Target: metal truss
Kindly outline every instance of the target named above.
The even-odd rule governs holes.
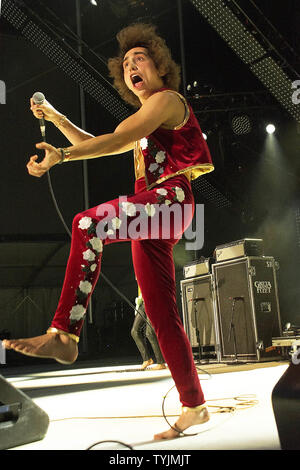
[[[192,103],[195,114],[202,115],[206,115],[214,113],[220,113],[248,111],[271,109],[275,109],[276,107],[273,98],[266,92],[254,91],[256,92],[240,92],[218,93],[202,94],[197,92],[187,95],[188,100]],[[196,104],[200,102],[200,107]]]
[[[293,83],[297,80],[299,75],[293,65],[284,58],[284,50],[279,50],[278,46],[274,46],[275,27],[272,31],[273,35],[273,39],[267,38],[258,27],[256,27],[253,21],[249,21],[249,17],[239,5],[237,1],[231,0],[190,0],[197,10],[208,22],[231,48],[237,54],[253,73],[277,100],[297,122],[300,122],[300,106],[293,101]],[[295,55],[290,47],[289,54]],[[295,62],[298,63],[296,58]]]
[[[117,121],[121,121],[131,114],[129,110],[117,95],[112,86],[105,77],[82,57],[77,50],[70,46],[61,35],[57,34],[47,25],[22,1],[7,0],[3,0],[1,13],[4,18],[13,26],[28,40],[38,48],[53,62],[77,83],[81,86],[83,90],[104,107]]]

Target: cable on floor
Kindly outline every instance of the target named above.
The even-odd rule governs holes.
[[[49,422],[54,422],[68,420],[75,419],[73,420],[88,419],[123,419],[150,418],[161,418],[161,415],[157,415],[151,414],[152,415],[123,416],[114,416],[92,417],[85,417],[87,416],[79,417],[74,417],[60,418],[52,420]],[[207,371],[198,367],[195,367],[203,373],[207,374],[208,375],[208,379],[202,378],[201,376],[201,380],[209,380],[212,378],[212,374],[211,374]],[[168,394],[175,386],[175,384],[167,393],[163,399],[164,401]],[[168,414],[168,417],[174,417],[178,416],[178,414]],[[169,424],[164,413],[164,408],[163,410],[163,416],[167,422]],[[127,370],[131,372],[133,371],[131,370]]]
[[[99,445],[105,443],[116,443],[122,445],[130,450],[134,450],[134,448],[130,445],[120,441],[112,440],[103,440],[105,441],[100,441],[93,444],[86,449],[86,450],[90,450],[97,445]]]
[[[233,397],[225,397],[206,400],[207,408],[216,409],[218,411],[210,411],[210,414],[228,413],[232,414],[239,410],[244,410],[253,407],[259,403],[255,394],[244,394]],[[181,437],[188,437],[195,436],[212,429],[211,428],[195,433],[186,433],[178,429],[170,424],[167,418],[179,416],[179,414],[165,414],[165,403],[169,393],[175,388],[174,384],[168,391],[163,398],[162,405],[162,414],[169,427],[175,431],[178,432]],[[149,418],[161,418],[161,415],[157,415],[151,414],[153,415],[110,416],[90,417],[81,416],[83,417],[71,417],[52,420],[49,422],[54,422],[74,419],[126,419]],[[109,440],[105,440],[94,443],[85,450],[90,450],[97,445],[105,443],[116,443],[122,445],[130,450],[134,450],[133,446],[121,441]],[[196,369],[208,375],[208,379],[201,378],[201,380],[209,380],[213,377],[209,372],[196,366]],[[229,401],[233,399],[234,405],[214,404],[212,403],[223,401]],[[219,424],[213,427],[213,428],[219,425]]]
[[[217,411],[213,412],[209,412],[212,414],[217,413],[223,413],[227,412],[232,413],[236,412],[237,410],[246,409],[255,406],[260,402],[256,399],[256,395],[252,394],[246,394],[244,395],[240,395],[235,397],[214,399],[206,400],[206,403],[211,402],[229,400],[234,400],[235,404],[233,405],[207,405],[207,408],[217,408]],[[179,433],[183,436],[195,436],[201,433],[201,432],[194,433],[190,434],[184,432],[171,425],[168,420],[165,411],[165,402],[168,395],[175,386],[174,384],[166,394],[163,398],[162,407],[162,413],[165,420],[170,427],[170,428]]]
[[[256,394],[246,394],[233,397],[216,398],[214,399],[206,400],[206,403],[210,402],[234,400],[235,405],[221,405],[207,404],[208,408],[218,408],[218,411],[212,412],[211,410],[209,414],[224,413],[229,413],[229,416],[231,416],[237,411],[241,409],[247,409],[254,406],[260,402],[256,398]],[[120,441],[104,440],[95,443],[86,450],[92,450],[95,446],[107,443],[113,442],[124,446],[131,450],[135,450],[133,446]],[[186,437],[195,436],[211,430],[220,425],[219,423],[214,426],[199,432],[191,434],[180,432],[180,437]],[[164,404],[163,407],[163,415],[169,426],[177,432],[179,431],[170,424],[167,419],[166,415],[164,411]],[[167,393],[164,398],[163,404],[167,397],[167,396],[175,386],[173,386]],[[168,415],[168,417],[173,416],[178,416],[178,414],[174,415]],[[133,415],[129,418],[135,418]],[[135,417],[141,417],[140,415]],[[162,417],[160,416],[154,416],[157,417]]]
[[[207,370],[203,369],[196,364],[195,363],[196,370],[201,372],[207,375],[208,377],[208,379],[203,379],[203,377],[201,377],[201,380],[208,380],[212,379],[212,374],[210,374]]]

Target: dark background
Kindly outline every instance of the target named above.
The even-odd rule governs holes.
[[[179,282],[183,278],[182,269],[186,263],[202,256],[211,257],[216,246],[246,237],[263,238],[265,254],[276,258],[279,264],[278,277],[282,324],[288,321],[299,325],[300,197],[299,128],[295,121],[218,35],[188,0],[104,0],[93,6],[89,0],[21,1],[39,27],[44,28],[58,40],[78,51],[78,10],[81,24],[83,66],[116,97],[105,64],[108,58],[117,54],[116,33],[125,26],[136,21],[150,22],[157,25],[159,33],[165,38],[174,58],[181,66],[186,85],[191,85],[188,90],[182,86],[180,91],[188,97],[208,139],[216,170],[204,178],[208,186],[194,184],[195,202],[205,203],[205,242],[202,250],[196,252],[186,251],[183,239],[174,249],[178,289],[178,302],[181,309]],[[120,121],[87,92],[82,99],[77,82],[6,19],[2,17],[0,21],[0,79],[6,83],[6,104],[0,105],[1,184],[0,189],[0,322],[0,332],[7,329],[12,336],[41,334],[48,326],[53,314],[63,278],[69,247],[69,238],[54,208],[46,177],[36,179],[27,175],[26,163],[35,150],[34,144],[41,140],[38,125],[29,108],[29,99],[35,91],[42,91],[53,105],[80,127],[84,121],[87,130],[95,135],[112,131]],[[133,309],[101,278],[93,296],[92,321],[87,322],[88,341],[84,343],[83,352],[118,357],[125,354],[138,355],[130,331],[134,316]],[[90,207],[133,191],[134,180],[132,155],[128,154],[92,160],[87,163],[88,181],[88,203]],[[70,226],[74,215],[85,208],[83,168],[82,161],[52,168],[51,175],[55,195],[66,222]],[[107,246],[103,258],[103,273],[134,303],[136,287],[131,259],[130,243]],[[281,36],[299,53],[299,37],[300,4],[295,0],[280,2],[262,0],[256,3]],[[252,123],[252,131],[246,135],[236,135],[231,128],[231,119],[237,112],[232,110],[238,92],[246,95],[243,102]],[[227,101],[211,112],[208,104],[194,95],[225,93]],[[68,143],[50,123],[47,128],[47,141],[58,147]],[[276,124],[276,132],[272,137],[266,136],[265,125],[269,122]],[[256,109],[250,108],[254,96],[260,103]]]

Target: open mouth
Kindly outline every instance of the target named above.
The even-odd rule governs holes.
[[[135,87],[139,87],[140,85],[143,81],[143,80],[139,75],[135,74],[131,76],[131,80],[133,84]]]

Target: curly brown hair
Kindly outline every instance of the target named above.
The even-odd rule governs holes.
[[[164,39],[157,35],[155,26],[150,24],[137,23],[129,26],[121,30],[117,35],[117,40],[119,44],[119,56],[109,59],[108,64],[110,75],[114,80],[114,85],[123,99],[136,108],[140,107],[141,103],[134,93],[127,87],[124,80],[122,63],[126,52],[135,47],[142,47],[146,48],[156,67],[159,71],[163,67],[165,74],[162,78],[165,86],[176,91],[179,91],[180,79],[180,67],[174,61]]]

